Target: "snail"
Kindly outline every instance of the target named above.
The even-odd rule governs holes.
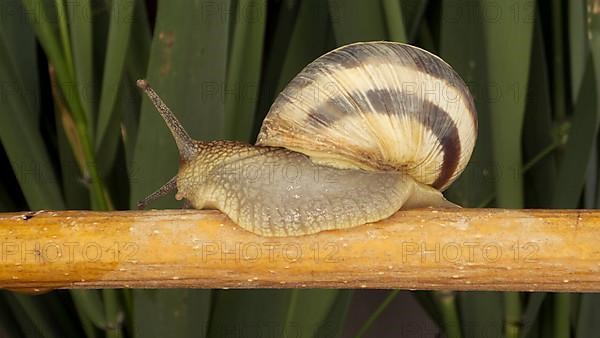
[[[184,199],[196,209],[219,209],[242,228],[263,236],[295,236],[311,234],[326,230],[347,228],[384,219],[401,209],[424,207],[459,207],[445,199],[441,192],[457,179],[469,161],[477,135],[477,119],[473,99],[466,85],[455,71],[440,58],[429,52],[407,44],[381,41],[348,44],[324,54],[308,65],[292,80],[276,98],[264,120],[255,145],[232,141],[197,142],[189,136],[174,115],[145,80],[138,80],[137,84],[147,95],[161,115],[174,136],[180,155],[180,167],[177,175],[138,204],[139,209],[176,188],[178,200]]]

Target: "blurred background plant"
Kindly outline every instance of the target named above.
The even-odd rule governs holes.
[[[475,97],[480,123],[478,144],[468,170],[447,193],[452,201],[469,207],[548,208],[595,208],[599,206],[598,157],[599,88],[596,75],[600,68],[600,0],[543,1],[437,0],[232,0],[164,1],[120,0],[0,0],[0,77],[2,84],[0,102],[0,211],[51,209],[127,209],[173,175],[177,168],[177,151],[161,119],[134,86],[137,78],[148,78],[196,139],[234,139],[252,142],[273,98],[303,66],[326,51],[353,41],[390,40],[412,43],[440,55],[462,75]],[[345,318],[370,291],[325,290],[73,290],[33,296],[1,291],[0,296],[0,333],[7,337],[230,336],[241,337],[374,336],[378,326],[397,329],[404,319],[397,312],[392,323],[377,320],[402,292],[389,291],[361,322],[345,323]],[[593,337],[600,333],[600,296],[588,294],[445,292],[411,292],[430,319],[449,337]],[[152,205],[156,208],[179,208],[174,199],[166,198]],[[389,336],[399,336],[408,332],[399,331]]]

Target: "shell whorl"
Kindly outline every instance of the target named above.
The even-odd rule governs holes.
[[[439,57],[411,45],[384,41],[355,43],[338,48],[318,58],[303,69],[286,87],[275,100],[264,121],[256,145],[283,147],[306,154],[316,161],[340,167],[354,167],[371,170],[397,170],[408,174],[418,181],[440,190],[447,188],[462,172],[470,159],[477,135],[477,118],[473,99],[466,85],[455,71]]]

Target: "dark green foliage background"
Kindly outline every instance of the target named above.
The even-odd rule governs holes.
[[[160,117],[134,87],[136,78],[148,78],[195,139],[234,139],[252,142],[273,98],[302,67],[321,54],[345,43],[369,40],[392,40],[414,44],[440,55],[462,75],[475,96],[480,125],[478,142],[470,166],[446,194],[453,201],[469,207],[542,208],[596,208],[600,203],[598,177],[599,88],[596,73],[600,71],[600,3],[596,0],[543,1],[439,0],[206,0],[194,1],[76,0],[0,0],[0,161],[0,211],[51,209],[129,209],[135,202],[172,177],[177,169],[177,151]],[[138,337],[199,336],[220,337],[253,325],[262,328],[263,336],[293,334],[283,330],[299,326],[303,337],[332,337],[340,334],[353,292],[345,290],[79,290],[51,292],[37,297],[0,291],[0,334],[12,337],[134,336]],[[482,337],[490,332],[472,329],[473,323],[497,329],[505,337],[591,337],[600,335],[600,297],[587,294],[418,292],[413,295],[449,337]],[[358,333],[365,333],[398,292],[393,292]],[[173,198],[166,198],[152,206],[158,208],[179,207]]]

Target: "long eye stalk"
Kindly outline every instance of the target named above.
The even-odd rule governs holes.
[[[196,153],[193,141],[176,117],[155,91],[151,87],[147,80],[141,79],[136,82],[137,86],[144,91],[162,117],[169,128],[176,142],[180,156],[183,161],[189,161]]]

